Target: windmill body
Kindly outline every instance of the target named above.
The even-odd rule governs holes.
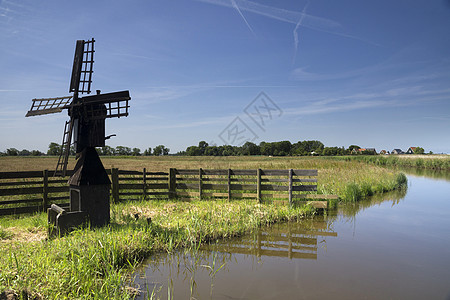
[[[95,40],[77,40],[69,91],[74,95],[54,98],[33,99],[31,108],[25,117],[55,113],[67,110],[70,118],[65,124],[60,154],[54,176],[66,176],[70,147],[74,146],[78,159],[72,175],[68,182],[70,186],[70,207],[68,211],[54,205],[49,210],[49,222],[54,224],[57,229],[61,231],[67,230],[71,227],[78,226],[86,217],[92,226],[101,226],[109,223],[109,200],[110,180],[94,147],[105,147],[105,140],[109,138],[105,133],[105,119],[110,118],[128,117],[130,95],[128,91],[124,91],[102,94],[98,89],[95,95],[79,96],[91,93],[94,56],[94,47]]]

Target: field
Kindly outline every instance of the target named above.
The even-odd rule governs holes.
[[[307,207],[291,207],[280,205],[259,204],[255,201],[195,201],[188,202],[151,200],[111,205],[111,226],[93,230],[81,229],[59,239],[46,239],[46,214],[40,214],[18,218],[8,217],[0,219],[0,276],[0,291],[13,290],[26,296],[55,299],[120,299],[131,297],[127,287],[128,275],[138,263],[156,251],[169,251],[181,247],[195,247],[199,244],[246,233],[262,225],[302,218],[314,213],[314,209]],[[106,157],[102,159],[106,168],[116,168],[130,170],[166,171],[171,167],[190,169],[222,169],[226,168],[241,169],[319,169],[318,186],[319,193],[336,194],[344,201],[355,201],[373,194],[395,189],[406,183],[404,175],[392,170],[358,161],[348,161],[319,158],[239,157]],[[0,171],[15,171],[53,169],[57,159],[53,157],[0,157]]]

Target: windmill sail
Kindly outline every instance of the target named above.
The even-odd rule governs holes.
[[[92,76],[93,71],[94,55],[94,45],[95,39],[86,41],[82,40],[77,40],[74,58],[74,60],[70,85],[69,92],[75,92],[76,98],[78,95],[78,93],[85,94],[83,93],[90,94],[91,90]]]
[[[67,108],[70,107],[70,102],[73,96],[66,96],[64,97],[48,98],[36,99],[32,99],[32,105],[29,111],[27,112],[26,117],[49,114],[54,113],[58,113]]]
[[[108,93],[98,95],[86,96],[82,98],[85,108],[86,117],[92,120],[98,119],[113,118],[118,117],[116,118],[124,117],[128,116],[129,105],[128,101],[131,99],[128,91],[122,91],[118,92]]]

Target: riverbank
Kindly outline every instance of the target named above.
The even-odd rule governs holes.
[[[127,277],[142,260],[155,252],[172,250],[183,247],[195,247],[200,243],[236,236],[251,232],[260,226],[278,222],[293,221],[315,214],[311,207],[289,207],[285,205],[259,204],[255,201],[164,201],[153,200],[115,204],[111,205],[111,225],[105,228],[78,230],[63,238],[46,240],[46,214],[41,214],[17,218],[9,217],[0,219],[0,250],[4,255],[0,256],[0,291],[12,290],[19,291],[36,298],[63,299],[121,299],[129,297],[133,290],[126,287]],[[170,166],[216,168],[290,168],[319,169],[318,192],[325,194],[337,194],[342,200],[355,201],[369,195],[395,189],[405,184],[404,178],[398,172],[360,162],[333,161],[320,158],[264,158],[244,158],[206,159],[202,158],[172,158],[135,159],[131,158],[113,159],[105,159],[105,165],[117,164],[125,165],[127,169],[138,169],[145,166],[153,170],[165,169]]]
[[[45,239],[45,230],[46,214],[41,214],[16,220],[7,217],[1,220],[2,232],[6,233],[6,238],[0,241],[0,247],[3,254],[0,258],[1,271],[0,280],[0,290],[26,291],[32,297],[55,299],[77,299],[81,298],[92,299],[122,299],[129,296],[126,286],[127,275],[145,258],[158,251],[170,251],[182,247],[194,247],[200,243],[241,235],[261,226],[277,222],[292,221],[314,214],[314,210],[309,207],[295,207],[267,205],[260,205],[253,201],[239,201],[235,202],[215,201],[172,202],[162,201],[142,202],[112,205],[111,226],[90,230],[78,230],[63,238],[49,240]],[[26,242],[10,239],[20,230],[41,232],[42,239],[30,242]]]

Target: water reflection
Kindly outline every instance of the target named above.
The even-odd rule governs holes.
[[[333,256],[333,251],[343,251],[337,248],[336,243],[329,242],[339,240],[339,227],[342,231],[342,222],[355,221],[357,215],[374,206],[396,206],[404,201],[406,189],[375,196],[367,200],[356,203],[339,206],[338,210],[330,211],[323,215],[318,215],[313,218],[291,223],[275,224],[269,227],[262,228],[252,234],[236,238],[220,241],[216,243],[199,247],[193,251],[186,252],[182,251],[170,254],[163,254],[156,256],[146,263],[135,283],[143,293],[136,299],[177,299],[178,297],[196,299],[226,299],[233,293],[232,289],[237,283],[252,281],[252,276],[260,270],[265,269],[275,270],[280,267],[280,272],[288,272],[293,264],[297,266],[294,272],[300,272],[306,268],[314,268],[307,263],[324,261],[325,268],[330,266],[329,256]],[[280,275],[285,281],[291,279],[292,275],[285,277]],[[298,292],[294,289],[288,298]],[[253,288],[254,293],[261,288]],[[255,282],[262,279],[255,278]]]
[[[330,216],[334,216],[341,215],[348,218],[352,218],[356,216],[360,212],[365,210],[373,206],[379,205],[383,203],[391,203],[392,207],[399,204],[403,200],[404,200],[407,193],[407,189],[405,188],[400,189],[389,192],[382,194],[376,194],[368,198],[354,203],[340,204],[336,211],[329,211]]]
[[[314,218],[292,223],[275,224],[270,227],[262,228],[253,234],[222,241],[212,244],[202,246],[190,251],[182,251],[170,254],[161,254],[153,257],[145,265],[135,280],[136,287],[142,291],[141,295],[136,299],[170,299],[175,295],[198,299],[217,299],[214,289],[216,281],[216,276],[220,276],[220,285],[232,284],[223,275],[241,266],[251,267],[251,269],[260,269],[269,258],[279,258],[293,260],[318,260],[318,249],[326,249],[327,237],[335,238],[339,235],[333,229],[333,224],[325,214]]]
[[[322,216],[310,220],[306,220],[296,223],[277,224],[271,227],[258,230],[256,233],[239,238],[220,242],[216,244],[205,246],[204,249],[229,253],[233,253],[251,255],[258,257],[264,256],[273,257],[285,257],[291,259],[317,259],[317,249],[319,244],[327,242],[323,237],[337,237],[337,233],[332,231],[326,217]]]
[[[448,170],[428,169],[423,168],[423,169],[411,167],[410,168],[406,167],[400,167],[396,169],[405,173],[405,174],[423,177],[435,179],[444,179],[442,180],[450,181],[450,173]]]

